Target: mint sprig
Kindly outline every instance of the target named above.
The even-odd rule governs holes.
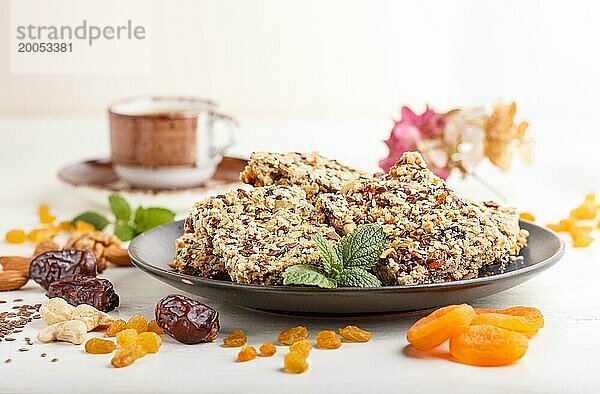
[[[114,234],[122,241],[129,241],[139,234],[159,225],[168,223],[173,221],[175,217],[175,213],[165,208],[155,207],[144,208],[139,206],[133,215],[131,207],[127,201],[122,197],[118,195],[110,195],[108,199],[110,209],[115,217],[114,224]],[[87,211],[75,217],[72,221],[74,223],[79,220],[92,224],[98,230],[102,230],[112,221],[97,212]]]
[[[323,288],[334,288],[339,286],[362,287],[380,287],[381,283],[378,278],[369,271],[377,262],[385,247],[386,237],[382,227],[377,225],[364,225],[358,227],[352,232],[344,237],[335,245],[326,240],[322,235],[313,236],[313,240],[321,256],[322,269],[309,265],[299,265],[288,267],[283,274],[283,285],[294,285],[317,286]]]

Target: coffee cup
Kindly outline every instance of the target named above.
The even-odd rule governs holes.
[[[182,188],[200,185],[210,179],[222,159],[224,150],[233,144],[233,130],[237,123],[231,116],[217,112],[217,105],[212,101],[189,97],[160,96],[132,98],[120,101],[109,106],[111,159],[115,170],[119,177],[137,187],[148,188]]]

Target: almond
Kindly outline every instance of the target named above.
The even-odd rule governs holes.
[[[27,257],[17,256],[0,256],[0,265],[2,265],[4,271],[11,270],[15,270],[23,272],[29,275],[29,267],[32,259]]]
[[[4,270],[0,272],[0,291],[5,291],[16,290],[24,286],[29,280],[29,276],[23,272],[18,270]]]
[[[44,240],[37,244],[37,245],[33,253],[34,257],[38,256],[43,253],[50,251],[60,250],[61,249],[57,243],[55,241],[51,240]]]
[[[114,245],[108,247],[104,252],[104,258],[110,262],[116,265],[121,266],[128,266],[132,265],[131,261],[128,254],[128,250]]]

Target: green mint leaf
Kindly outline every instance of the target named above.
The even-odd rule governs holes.
[[[128,222],[130,218],[131,214],[131,208],[127,201],[122,197],[118,195],[110,195],[108,199],[109,201],[110,208],[113,213],[117,219],[124,222]]]
[[[382,227],[378,225],[363,225],[358,227],[349,234],[343,237],[337,244],[337,250],[343,261],[345,268],[352,267],[359,267],[366,269],[373,267],[378,260],[385,247],[386,237]]]
[[[126,223],[122,222],[117,222],[114,229],[114,235],[118,237],[122,242],[128,241],[132,239],[136,236],[136,230],[132,227]]]
[[[102,215],[92,211],[87,211],[80,214],[73,219],[72,222],[75,225],[77,221],[83,221],[92,225],[98,230],[101,231],[109,224],[109,220]]]
[[[327,277],[325,273],[316,267],[308,265],[296,265],[287,268],[283,274],[283,285],[296,285],[317,286],[323,288],[333,288],[337,287],[336,281]]]
[[[322,236],[322,235],[318,234],[313,236],[313,241],[314,241],[321,256],[321,260],[324,269],[327,274],[332,275],[336,275],[340,274],[343,268],[343,264],[334,246],[329,242]]]
[[[343,270],[341,274],[337,278],[338,283],[340,286],[357,287],[380,287],[381,283],[377,277],[371,273],[361,268],[357,267],[351,267]]]
[[[173,221],[175,217],[175,213],[167,209],[163,208],[154,207],[146,208],[139,207],[135,213],[134,222],[136,226],[138,233],[144,232],[150,229],[160,225],[168,223]]]

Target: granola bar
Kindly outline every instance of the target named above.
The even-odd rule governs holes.
[[[516,253],[514,244],[500,229],[499,224],[478,206],[462,200],[428,169],[421,155],[415,152],[404,153],[400,160],[385,177],[371,181],[357,182],[342,193],[319,195],[316,207],[323,212],[326,219],[338,232],[345,234],[351,231],[359,224],[376,223],[382,225],[388,237],[386,249],[374,271],[383,283],[389,285],[396,284],[407,285],[442,282],[477,277],[479,269],[484,265],[507,260]]]
[[[240,189],[221,195],[209,198],[197,203],[187,219],[185,228],[188,232],[178,239],[178,252],[173,267],[182,272],[192,267],[201,276],[213,276],[220,270],[224,270],[232,280],[239,283],[264,285],[281,284],[283,271],[290,266],[300,264],[308,264],[319,265],[319,256],[312,239],[313,234],[326,235],[334,231],[330,226],[322,224],[318,216],[319,212],[306,200],[306,193],[298,187],[279,186],[255,187],[248,191]],[[190,247],[190,238],[194,241],[202,239],[207,240],[206,245],[210,244],[210,257],[204,244],[199,248]],[[199,243],[191,243],[195,247]]]
[[[308,200],[313,202],[318,194],[339,192],[344,186],[353,181],[373,179],[370,175],[341,164],[335,160],[327,159],[317,153],[306,154],[302,153],[281,153],[254,152],[244,170],[240,175],[240,179],[245,183],[255,186],[284,185],[293,185],[298,186],[306,192]]]

